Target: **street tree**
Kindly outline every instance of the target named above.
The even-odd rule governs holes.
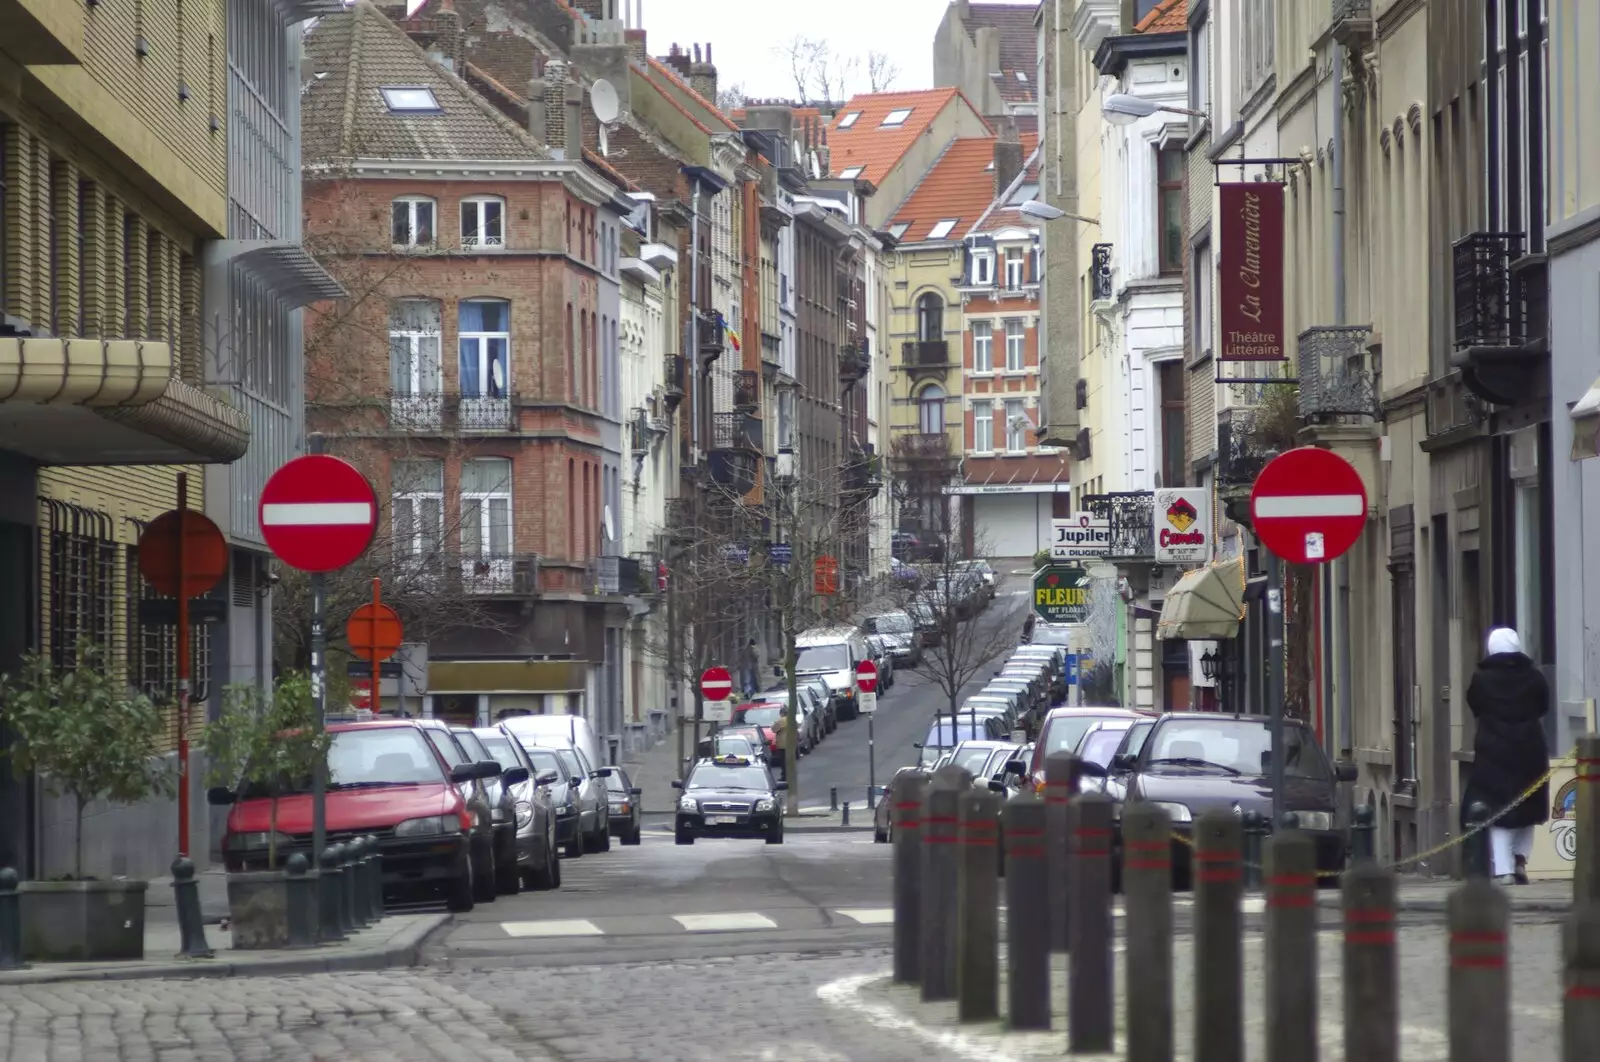
[[[725,115],[729,115],[745,106],[747,98],[744,88],[742,84],[733,84],[719,87],[715,102],[718,109]]]
[[[869,88],[872,93],[879,93],[889,91],[898,79],[901,72],[899,67],[888,53],[874,50],[867,54],[867,75]]]
[[[785,63],[796,90],[796,102],[803,103],[809,100],[839,102],[849,98],[851,86],[856,80],[861,64],[857,57],[836,51],[826,39],[794,35],[775,49]]]

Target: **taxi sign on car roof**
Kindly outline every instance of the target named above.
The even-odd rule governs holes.
[[[749,766],[750,762],[749,758],[744,756],[732,753],[728,753],[720,756],[714,757],[714,761],[717,765],[732,766]]]

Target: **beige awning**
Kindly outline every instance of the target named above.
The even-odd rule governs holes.
[[[1165,596],[1156,636],[1163,640],[1183,639],[1194,640],[1234,638],[1243,615],[1244,576],[1238,559],[1187,572]]]

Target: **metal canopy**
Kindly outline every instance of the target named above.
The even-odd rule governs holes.
[[[265,240],[229,240],[220,242],[221,264],[239,264],[266,282],[277,296],[291,306],[298,307],[319,301],[345,298],[347,292],[298,242]]]

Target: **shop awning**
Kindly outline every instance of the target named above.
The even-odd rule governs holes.
[[[1161,640],[1183,639],[1198,640],[1234,638],[1243,615],[1244,577],[1239,561],[1232,560],[1186,573],[1165,596],[1156,635]]]

